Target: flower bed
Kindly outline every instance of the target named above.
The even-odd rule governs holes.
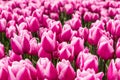
[[[49,0],[1,0],[0,3],[0,80],[120,80],[120,1],[106,0]]]

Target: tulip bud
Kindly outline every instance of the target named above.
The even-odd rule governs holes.
[[[22,49],[24,53],[28,53],[30,49],[30,43],[29,39],[25,36],[24,35],[22,42]]]
[[[71,25],[66,25],[68,24],[64,25],[62,31],[61,36],[61,40],[64,41],[70,41],[72,36],[72,30],[69,26]]]
[[[62,48],[58,51],[60,60],[64,59],[68,60],[72,62],[74,58],[74,47],[72,45],[66,44],[60,47]],[[64,44],[64,43],[63,42],[63,44]]]
[[[42,37],[41,42],[43,49],[48,52],[53,52],[56,48],[56,34],[52,34],[52,32],[50,31],[48,32],[44,32]]]
[[[36,32],[39,28],[40,24],[39,26],[39,22],[37,18],[35,17],[34,17],[30,20],[29,29],[31,32]]]
[[[75,56],[77,56],[81,50],[82,51],[84,48],[84,39],[79,38],[75,37],[73,37],[71,41],[71,45],[75,48],[74,49]]]
[[[37,68],[37,72],[38,80],[45,80],[43,79],[52,80],[57,80],[58,77],[57,72],[57,71],[54,66],[51,62],[52,61],[50,61],[46,58],[40,58],[37,63],[36,68]]]
[[[96,72],[92,69],[91,69],[80,71],[80,69],[78,69],[77,72],[77,78],[76,76],[75,80],[97,80],[95,79],[99,80],[103,80],[102,79],[104,75],[104,73],[103,72],[95,73]]]
[[[72,14],[74,12],[73,7],[73,5],[71,4],[65,4],[65,6],[64,7],[67,14]]]
[[[28,44],[30,44],[30,50],[28,49],[29,50],[29,54],[36,55],[38,55],[38,47],[37,40],[34,38],[32,38]],[[28,45],[27,44],[27,46],[28,46]]]
[[[10,43],[11,43],[11,47],[14,52],[19,55],[22,54],[23,54],[22,47],[21,43],[15,38],[11,38]]]
[[[61,62],[57,63],[57,67],[58,77],[59,80],[74,80],[75,78],[75,72],[70,63],[70,62],[63,59]]]
[[[108,38],[107,36],[103,35],[100,39],[98,43],[98,48],[97,53],[102,59],[107,60],[112,58],[114,53],[113,44],[113,40]]]
[[[77,58],[76,62],[76,66],[82,71],[83,70],[92,69],[96,72],[98,72],[98,60],[97,56],[90,54],[91,53],[80,52]]]
[[[0,65],[0,80],[8,80],[8,73],[9,75],[7,68],[5,68],[5,66],[1,63],[0,62],[1,67]]]
[[[78,36],[82,38],[86,41],[88,38],[88,33],[89,33],[87,28],[86,27],[84,28],[80,27],[78,31]]]
[[[89,29],[88,42],[92,45],[97,45],[98,42],[100,38],[103,34],[102,30],[101,29],[94,26],[93,27]]]
[[[84,21],[86,22],[90,22],[91,20],[92,14],[89,12],[85,12],[84,16],[83,17]]]
[[[118,75],[117,70],[115,65],[114,60],[111,60],[111,61],[108,68],[107,73],[107,79],[110,80],[118,80],[117,76],[118,78]]]
[[[6,20],[3,18],[4,19],[0,19],[0,32],[4,32],[6,28],[7,24]]]

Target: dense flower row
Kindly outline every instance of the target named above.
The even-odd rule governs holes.
[[[120,80],[120,40],[120,1],[106,0],[48,0],[11,0],[9,1],[0,1],[0,80],[104,80]]]

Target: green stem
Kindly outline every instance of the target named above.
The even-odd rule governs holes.
[[[104,75],[103,80],[104,80],[108,79],[106,77],[106,62],[108,61],[104,60],[104,65],[103,69]]]

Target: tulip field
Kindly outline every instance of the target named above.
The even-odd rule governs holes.
[[[0,0],[0,80],[120,80],[120,0]]]

